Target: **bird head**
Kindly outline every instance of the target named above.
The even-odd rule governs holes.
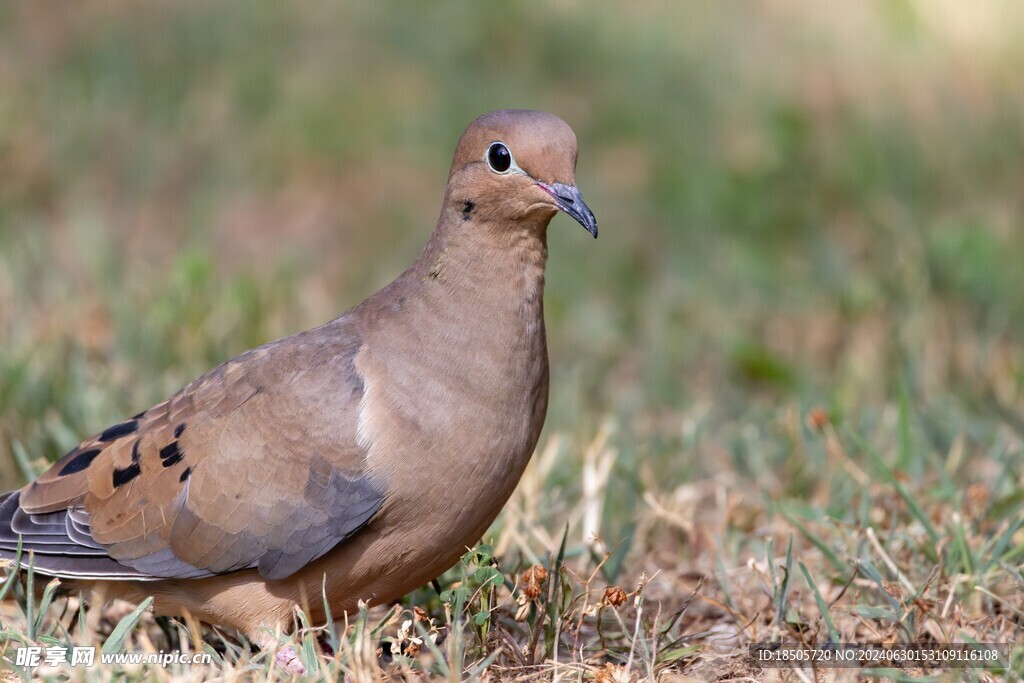
[[[527,110],[500,110],[483,115],[472,122],[464,132],[456,149],[449,177],[448,203],[461,211],[465,221],[478,220],[500,223],[509,220],[530,222],[534,217],[536,224],[545,225],[559,209],[571,216],[596,238],[598,234],[597,222],[592,212],[583,200],[575,182],[577,143],[572,129],[558,117],[544,112]]]

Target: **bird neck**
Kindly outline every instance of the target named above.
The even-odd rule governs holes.
[[[447,205],[435,230],[420,256],[406,274],[427,285],[427,291],[436,290],[454,296],[463,305],[474,299],[483,305],[518,308],[525,314],[535,305],[534,316],[541,311],[547,250],[546,236],[551,214],[545,213],[519,220],[493,220],[484,215],[468,215],[458,207]]]
[[[352,318],[359,320],[362,345],[353,362],[365,388],[360,405],[359,434],[373,470],[382,480],[403,479],[409,453],[414,453],[423,471],[455,472],[452,477],[428,477],[417,486],[421,494],[412,513],[442,520],[452,548],[475,542],[495,516],[512,491],[536,445],[546,414],[549,375],[544,324],[543,294],[547,220],[533,225],[513,224],[497,225],[443,219],[417,261],[395,281],[359,307]],[[381,425],[410,425],[401,448],[389,447],[389,431]],[[459,491],[462,510],[441,509],[446,496],[452,487]],[[457,454],[450,447],[452,434],[461,434]]]

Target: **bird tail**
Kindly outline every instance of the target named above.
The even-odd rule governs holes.
[[[87,523],[81,517],[83,513],[75,508],[40,514],[27,514],[20,506],[20,490],[0,494],[0,560],[6,560],[23,569],[31,567],[35,573],[67,579],[88,579],[133,580],[154,578],[121,564],[109,556],[104,547],[89,536]]]

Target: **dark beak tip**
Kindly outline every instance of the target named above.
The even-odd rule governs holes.
[[[595,240],[598,236],[598,226],[594,218],[592,213],[588,215],[589,220],[586,221],[577,219],[579,223],[583,226],[586,231],[592,235]]]
[[[579,190],[575,185],[568,185],[557,183],[550,187],[560,209],[579,223],[596,239],[598,235],[598,228],[596,219],[593,213],[585,203]]]
[[[577,219],[586,230],[597,240],[598,235],[598,225],[595,217],[589,209],[585,207],[581,217]]]
[[[595,218],[592,212],[584,205],[582,210],[568,211],[564,211],[568,214],[575,220],[589,233],[596,239],[598,236],[598,226]]]

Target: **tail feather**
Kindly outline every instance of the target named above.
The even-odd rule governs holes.
[[[31,567],[37,573],[69,579],[152,580],[157,578],[126,566],[111,558],[104,547],[91,537],[86,511],[73,508],[51,512],[32,514],[25,512],[20,505],[20,490],[0,494],[0,559],[16,560],[20,541],[21,547],[20,567],[25,568]]]

